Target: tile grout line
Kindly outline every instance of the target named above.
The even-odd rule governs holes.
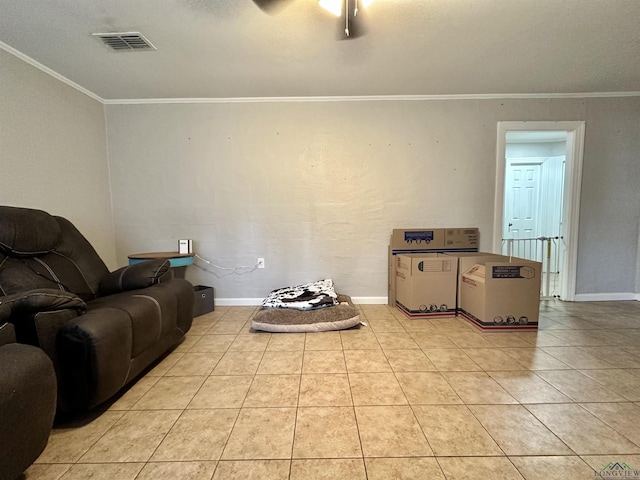
[[[349,388],[349,393],[351,400],[351,406],[353,413],[357,431],[359,444],[362,457],[362,461],[366,480],[369,476],[365,459],[364,449],[356,408],[351,385],[351,380],[345,358],[345,375],[347,380],[347,384]],[[367,320],[367,324],[371,325],[363,309],[362,314]],[[341,341],[343,348],[343,357],[344,355],[344,343],[342,343],[342,337]]]
[[[593,417],[612,431],[621,436],[621,438],[627,439],[632,445],[639,445],[619,431],[609,422],[605,421],[593,413],[590,412],[586,407],[590,404],[605,403],[609,403],[617,405],[634,405],[640,407],[640,402],[629,400],[625,398],[625,400],[618,400],[614,402],[607,401],[605,402],[579,402],[573,398],[569,398],[570,401],[566,402],[544,402],[540,405],[554,405],[558,404],[577,405],[591,417]],[[352,410],[356,420],[356,425],[362,458],[365,469],[365,477],[369,474],[366,464],[364,454],[360,429],[356,413],[356,407],[354,401],[352,388],[350,380],[349,371],[347,368],[347,360],[345,348],[345,339],[341,334],[340,336],[342,357],[344,364],[351,403]],[[195,395],[202,390],[204,383],[209,378],[214,377],[211,374],[217,365],[223,357],[221,356],[211,370],[200,385],[195,393],[184,408],[175,410],[181,410],[181,411],[174,423],[169,428],[167,433],[146,462],[133,462],[135,463],[141,463],[142,467],[136,476],[140,477],[146,465],[150,463],[149,461],[172,429],[184,413],[188,410],[188,406],[192,404]],[[562,392],[544,378],[540,376],[539,372],[554,371],[561,373],[564,371],[571,371],[580,373],[604,388],[607,389],[606,385],[591,377],[582,372],[579,368],[568,366],[570,368],[564,369],[556,369],[544,370],[538,369],[534,370],[530,369],[525,370],[532,375],[541,380],[555,390]],[[381,351],[390,367],[396,382],[399,385],[402,392],[408,405],[411,409],[414,420],[417,421],[414,405],[409,402],[407,396],[406,392],[398,378],[398,374],[400,371],[393,368],[389,361],[388,351],[395,350],[393,347],[385,349],[378,343],[379,349],[375,349]],[[88,451],[107,434],[114,429],[117,424],[122,421],[125,415],[135,413],[135,404],[148,393],[148,389],[142,396],[124,410],[124,412],[115,422],[102,432],[95,442],[84,451]],[[524,408],[538,421],[558,440],[568,448],[575,455],[546,455],[550,457],[565,457],[565,456],[578,458],[582,462],[586,464],[586,461],[583,459],[584,455],[578,455],[575,450],[570,447],[551,430],[537,417],[526,407],[530,404],[522,404],[519,400],[517,404]],[[293,459],[293,454],[295,443],[295,435],[298,418],[298,414],[300,407],[302,373],[302,366],[298,380],[298,386],[296,410],[296,414],[294,420],[294,429],[292,447],[290,458],[289,471],[289,477],[292,478],[292,471],[291,466]],[[256,371],[252,374],[251,384],[244,395],[241,407],[237,410],[241,411],[246,401],[250,389],[257,377],[259,368],[265,357],[268,347],[268,343],[261,355]],[[472,410],[471,412],[474,417],[481,425],[487,434],[498,446],[503,453],[503,454],[500,458],[506,456],[515,469],[522,474],[510,456],[505,453],[503,448],[495,440],[488,431],[484,424],[481,423],[475,413]],[[393,335],[397,335],[397,331],[389,332],[386,331],[386,320],[384,320],[382,327],[383,327],[379,332],[374,328],[376,321],[370,330],[377,342],[378,340],[378,333],[388,334],[386,340],[393,338]],[[414,336],[417,332],[413,329],[409,328],[411,326],[404,322],[403,322],[396,318],[396,322],[400,324],[401,330],[403,333],[415,340]],[[640,374],[640,368],[635,373],[633,368],[621,368],[614,365],[610,368],[599,368],[594,370],[601,371],[614,370],[628,371],[632,375],[636,375]],[[445,381],[459,398],[457,392],[446,378],[444,378],[443,372],[448,371],[449,370],[441,370],[442,366],[438,367],[434,365],[435,370]],[[221,456],[228,443],[232,432],[238,420],[239,414],[238,414],[221,450]],[[244,320],[244,323],[239,332],[234,334],[234,339],[241,335],[245,335],[247,333],[245,328],[247,325],[248,320]],[[499,384],[505,391],[511,395],[508,390],[497,382],[481,364],[479,371],[487,375]],[[443,472],[441,464],[438,460],[440,458],[444,458],[447,456],[436,456],[432,449],[433,456],[441,472]],[[445,329],[436,333],[450,337],[457,334],[455,332],[447,332]],[[422,425],[418,422],[423,435],[425,438],[427,443],[431,449],[431,446],[429,440],[424,431]],[[505,348],[522,348],[539,349],[535,343],[533,343],[528,347],[504,347]],[[171,366],[161,375],[156,377],[159,379],[168,378],[166,374],[171,370]],[[423,348],[418,344],[416,349],[424,355],[427,359],[429,358]],[[578,349],[575,351],[585,351],[585,345],[570,345]],[[75,465],[79,465],[77,459],[74,463],[66,465],[66,472]],[[463,405],[469,410],[471,410],[470,405],[477,405],[475,404],[470,404],[461,399],[460,399]],[[220,460],[218,460],[212,474],[213,476],[217,470]],[[182,356],[191,352],[192,346],[187,351],[182,353]],[[555,359],[556,357],[540,349],[545,354]],[[495,349],[502,351],[503,347],[495,345]],[[303,361],[304,359],[304,353],[306,349],[305,345],[303,345]],[[123,464],[132,462],[108,462],[111,463],[118,463]],[[456,350],[464,351],[464,349],[457,346]],[[512,457],[525,456],[529,456],[527,455],[512,455]],[[255,460],[253,459],[243,459],[248,462]],[[233,311],[231,309],[224,313],[226,314]],[[358,348],[355,350],[368,350],[367,348],[363,349]],[[105,410],[100,413],[108,412],[110,410]],[[411,455],[405,458],[413,458]],[[586,350],[587,355],[591,353]],[[118,409],[113,412],[120,412]],[[636,338],[632,334],[631,338]],[[505,370],[505,372],[509,372],[511,370]],[[85,465],[90,465],[93,463],[88,463]],[[384,309],[388,312],[389,308]],[[539,333],[545,333],[543,330]],[[493,403],[489,403],[488,405],[493,405]],[[580,329],[576,329],[577,331],[581,331]],[[531,343],[526,339],[527,343]],[[178,362],[178,358],[174,364]],[[83,453],[78,459],[82,457]],[[483,457],[481,454],[479,458]],[[214,326],[212,325],[209,330]],[[571,330],[570,328],[565,331]],[[528,340],[531,340],[528,336]],[[66,473],[62,473],[64,476]],[[590,469],[591,467],[587,464]],[[610,456],[614,454],[609,454]]]
[[[291,443],[291,449],[290,453],[289,464],[288,479],[290,480],[291,478],[293,467],[293,463],[295,444],[296,435],[298,420],[298,416],[300,405],[300,400],[301,384],[304,367],[304,361],[306,349],[306,345],[307,333],[305,333],[304,338],[300,368],[300,373],[298,381],[298,390],[295,411],[293,427],[293,437]]]

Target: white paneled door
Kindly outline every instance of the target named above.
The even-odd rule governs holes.
[[[503,230],[505,238],[521,239],[528,238],[535,238],[539,237],[540,219],[539,214],[540,208],[542,169],[542,162],[525,162],[515,160],[506,162],[505,181],[504,226]]]

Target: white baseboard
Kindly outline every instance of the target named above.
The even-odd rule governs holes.
[[[574,298],[576,302],[606,301],[619,301],[640,300],[640,294],[630,293],[601,293],[599,294],[576,294]]]
[[[352,302],[355,304],[387,304],[388,301],[388,297],[352,297]]]
[[[216,306],[257,306],[262,304],[264,298],[215,298],[214,302]]]
[[[215,305],[220,306],[257,306],[261,305],[264,299],[262,298],[215,298]],[[387,297],[352,297],[353,304],[387,304]]]

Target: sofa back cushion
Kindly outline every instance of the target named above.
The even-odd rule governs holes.
[[[60,275],[68,290],[76,294],[85,300],[91,299],[84,295],[90,295],[92,299],[98,296],[99,284],[103,277],[110,272],[93,247],[69,220],[61,217],[54,217],[60,226],[61,232],[60,242],[52,253],[64,260],[60,262]]]
[[[107,267],[83,235],[67,219],[52,216],[40,210],[0,206],[0,295],[8,295],[18,293],[26,290],[48,288],[71,292],[86,301],[97,298],[100,280],[108,273]]]
[[[58,244],[61,232],[58,223],[50,214],[40,210],[0,206],[0,249],[12,256],[35,256],[49,252]]]

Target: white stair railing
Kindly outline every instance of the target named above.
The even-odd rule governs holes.
[[[542,270],[541,299],[549,299],[558,297],[555,282],[552,288],[551,281],[552,277],[556,280],[559,273],[560,261],[560,250],[558,247],[558,242],[562,237],[556,236],[554,237],[546,237],[515,239],[502,239],[502,251],[503,255],[512,256],[526,259],[541,262],[543,266]]]

